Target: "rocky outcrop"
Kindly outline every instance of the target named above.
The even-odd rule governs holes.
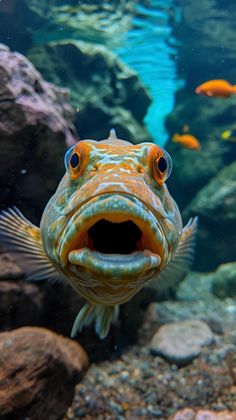
[[[173,111],[167,118],[166,124],[171,138],[174,133],[181,133],[184,125],[189,126],[189,131],[196,136],[201,144],[201,150],[196,152],[185,148],[178,144],[170,141],[165,145],[173,160],[173,171],[171,176],[168,180],[168,185],[179,206],[183,209],[210,180],[222,169],[230,163],[235,160],[236,143],[224,141],[220,137],[222,132],[235,127],[236,115],[235,98],[230,98],[227,100],[221,100],[213,98],[203,98],[187,92],[179,92],[176,96],[176,105]]]
[[[72,123],[73,111],[69,103],[68,93],[65,89],[59,88],[45,81],[32,64],[21,54],[9,51],[7,47],[0,45],[0,141],[1,145],[0,168],[1,191],[0,193],[1,207],[14,204],[24,208],[32,207],[41,209],[55,188],[64,171],[63,162],[63,156],[67,147],[74,144],[77,140],[76,131]]]
[[[198,244],[196,266],[201,270],[213,269],[223,262],[235,261],[236,249],[235,235],[236,215],[236,162],[234,162],[220,171],[195,197],[183,213],[187,217],[194,215],[199,215],[199,221]]]
[[[235,67],[234,63],[236,48],[234,40],[235,34],[235,28],[234,23],[236,16],[235,4],[234,0],[223,2],[216,0],[205,0],[201,2],[201,8],[197,2],[184,1],[180,3],[181,11],[181,22],[173,24],[175,28],[174,33],[177,39],[183,40],[178,47],[178,64],[179,72],[186,80],[187,89],[191,90],[193,86],[203,82],[209,78],[228,78],[232,83],[235,82]]]
[[[228,176],[232,169],[230,165],[227,173],[222,171],[235,161],[236,143],[222,140],[222,133],[226,130],[235,130],[236,113],[235,96],[229,98],[201,97],[195,94],[195,89],[199,84],[211,79],[226,79],[232,84],[236,83],[236,72],[233,63],[236,50],[233,40],[235,11],[234,2],[230,0],[227,4],[213,0],[204,0],[199,11],[198,5],[193,2],[181,1],[181,20],[177,25],[173,22],[175,36],[180,42],[177,48],[178,52],[177,68],[179,78],[184,79],[184,87],[177,92],[175,107],[167,119],[166,125],[171,138],[174,133],[182,133],[184,128],[188,127],[187,131],[198,139],[201,144],[201,150],[197,152],[183,147],[179,144],[169,141],[166,147],[173,159],[173,172],[168,182],[170,190],[187,219],[191,215],[199,215],[199,229],[195,268],[199,270],[212,270],[222,263],[235,260],[235,246],[233,238],[233,222],[235,215],[235,201],[231,195],[235,193],[233,185],[233,174]],[[226,18],[228,27],[225,29]],[[227,174],[222,178],[221,173]]]
[[[35,65],[42,73],[46,79],[55,83],[69,88],[71,92],[71,98],[74,108],[78,110],[75,123],[78,129],[81,138],[91,138],[96,140],[107,138],[108,132],[111,128],[116,128],[118,137],[135,142],[151,139],[144,126],[143,120],[151,101],[145,89],[134,72],[105,47],[101,45],[96,45],[86,42],[72,40],[51,43],[45,46],[36,46],[29,51],[28,56]]]
[[[86,354],[82,347],[77,343],[47,330],[42,328],[34,328],[27,327],[0,334],[0,417],[6,419],[18,419],[27,417],[34,420],[46,418],[56,420],[64,416],[71,403],[74,395],[75,386],[82,378],[88,367],[88,359]]]
[[[232,263],[223,264],[218,267],[214,274],[212,286],[212,290],[215,295],[220,298],[232,297],[236,297],[236,262],[232,262]]]

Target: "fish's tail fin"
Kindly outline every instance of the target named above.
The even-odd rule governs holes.
[[[236,85],[232,85],[232,94],[236,94]]]

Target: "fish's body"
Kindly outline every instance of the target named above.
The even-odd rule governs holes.
[[[232,142],[236,142],[236,129],[231,129],[233,130],[225,130],[225,131],[221,133],[221,139],[227,141]]]
[[[236,85],[232,85],[227,81],[223,79],[214,79],[216,80],[211,80],[207,81],[200,85],[195,89],[195,92],[200,95],[211,97],[227,98],[234,94],[236,94]]]
[[[98,142],[91,140],[80,141],[68,151],[65,158],[66,172],[53,196],[44,210],[40,225],[40,229],[33,225],[17,210],[3,211],[0,217],[0,239],[15,256],[20,256],[19,263],[24,266],[29,279],[38,280],[62,276],[87,302],[77,316],[71,335],[76,336],[77,331],[94,320],[96,331],[101,338],[107,335],[111,322],[116,319],[118,305],[130,300],[145,284],[156,288],[159,284],[178,283],[192,259],[194,239],[196,230],[196,219],[192,220],[183,230],[180,212],[175,202],[168,192],[165,182],[171,171],[171,159],[165,151],[151,143],[133,144],[116,138],[115,132],[111,131],[109,139]]]
[[[184,147],[189,149],[196,150],[200,150],[201,148],[201,147],[200,143],[196,137],[190,134],[181,134],[175,133],[172,137],[172,141],[178,143]]]

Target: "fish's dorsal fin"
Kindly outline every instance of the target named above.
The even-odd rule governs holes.
[[[112,141],[118,140],[115,129],[113,127],[110,131],[109,135],[107,140]]]
[[[167,265],[164,269],[157,277],[157,278],[148,283],[147,287],[154,289],[158,292],[166,289],[169,287],[173,287],[182,281],[182,280],[187,273],[194,259],[196,238],[197,229],[198,221],[198,217],[194,217],[196,218],[191,218],[183,230],[181,236],[176,252],[173,258]]]
[[[41,237],[40,229],[27,220],[19,210],[14,207],[0,213],[0,242],[7,251],[12,254],[14,258],[25,274],[28,280],[60,280],[62,277],[50,261],[44,250]]]

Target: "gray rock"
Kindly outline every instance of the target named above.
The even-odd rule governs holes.
[[[192,360],[200,355],[202,346],[210,344],[213,342],[213,335],[207,324],[199,320],[186,320],[186,321],[171,323],[161,326],[160,328],[153,337],[150,344],[150,350],[153,354],[162,356],[172,363],[182,366],[191,362]]]
[[[6,253],[0,253],[0,280],[5,279],[15,279],[19,278],[23,276],[23,273],[21,269],[16,263],[10,254]]]
[[[166,124],[171,137],[176,132],[181,134],[184,125],[188,125],[190,133],[197,137],[201,145],[201,151],[195,151],[182,147],[179,143],[174,143],[170,140],[165,147],[173,158],[173,172],[171,176],[168,180],[168,186],[180,207],[184,208],[208,182],[230,163],[235,160],[236,145],[232,142],[222,141],[221,134],[224,130],[228,130],[235,128],[236,113],[235,98],[230,98],[226,101],[197,96],[188,92],[178,92],[176,98],[176,105],[172,113],[168,116]]]
[[[232,262],[234,263],[229,263],[220,265],[214,274],[212,286],[212,290],[215,295],[220,298],[232,297],[236,297],[236,262]]]
[[[235,229],[236,223],[236,162],[233,162],[220,171],[195,197],[183,213],[186,218],[192,215],[199,215],[198,245],[196,255],[196,268],[202,270],[211,270],[215,268],[220,264],[226,262],[234,261],[236,253]]]
[[[124,138],[135,143],[150,140],[150,136],[144,126],[143,120],[151,101],[149,95],[136,74],[105,46],[80,41],[66,40],[68,41],[52,42],[44,46],[36,46],[30,49],[27,55],[47,80],[70,89],[73,107],[79,110],[76,114],[76,124],[81,138],[92,138],[96,140],[106,138],[109,129],[115,128],[119,138]]]
[[[66,148],[76,142],[76,131],[71,122],[74,114],[69,102],[68,92],[45,81],[29,60],[19,53],[11,52],[6,48],[0,48],[0,140],[1,144],[0,167],[0,175],[1,189],[0,193],[1,207],[15,204],[28,208],[43,207],[45,203],[54,190],[64,170],[63,157]],[[35,186],[28,188],[27,185]],[[24,189],[28,190],[25,195]]]

